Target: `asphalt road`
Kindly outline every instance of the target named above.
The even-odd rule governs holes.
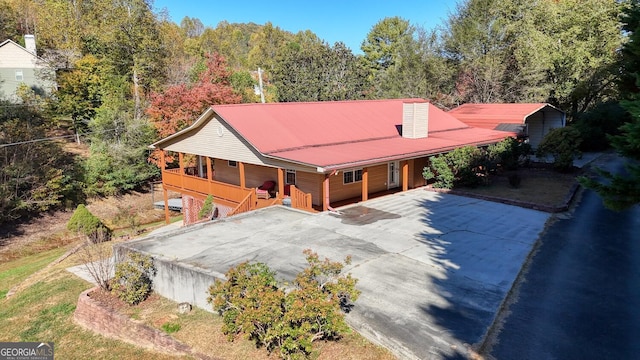
[[[529,266],[524,281],[520,284],[516,302],[509,307],[510,312],[490,352],[491,357],[499,360],[522,359],[638,359],[640,355],[640,205],[621,213],[607,210],[596,193],[585,189],[573,213],[551,225],[542,236],[540,246]],[[604,164],[609,168],[620,169],[619,161],[613,160]]]

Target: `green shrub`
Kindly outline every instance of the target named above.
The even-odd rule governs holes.
[[[423,177],[428,181],[435,180],[433,186],[437,188],[445,188],[449,189],[458,186],[477,186],[481,181],[479,174],[486,173],[485,159],[480,149],[473,146],[467,146],[458,148],[448,153],[438,156],[429,157],[430,165],[423,169]]]
[[[92,214],[83,204],[77,205],[77,207],[72,216],[67,224],[67,230],[74,231],[80,233],[86,236],[91,242],[96,243],[110,240],[112,234],[110,229],[102,223],[100,219]]]
[[[442,188],[449,189],[453,187],[454,183],[454,176],[453,172],[450,167],[445,156],[441,155],[442,156],[433,156],[429,158],[429,166],[424,168],[423,169],[423,177],[428,181],[435,181],[432,185],[436,188]]]
[[[532,152],[530,144],[509,137],[498,143],[490,145],[487,148],[485,154],[486,159],[489,170],[495,170],[500,166],[506,170],[516,170],[528,157]]]
[[[566,171],[572,168],[574,158],[581,154],[580,149],[581,138],[578,130],[572,127],[565,127],[563,128],[559,128],[551,129],[543,139],[540,144],[536,152],[536,156],[541,157],[545,157],[549,155],[553,156],[554,160],[553,164],[556,169],[560,171]]]
[[[222,315],[224,323],[222,330],[232,340],[240,333],[255,342],[257,346],[263,346],[270,352],[277,350],[282,358],[294,358],[307,357],[313,353],[313,342],[317,340],[329,340],[336,339],[349,329],[345,321],[343,312],[350,310],[360,293],[355,287],[357,280],[348,275],[341,275],[344,264],[339,262],[332,262],[327,259],[321,261],[316,253],[309,250],[304,251],[309,266],[298,274],[293,284],[293,288],[286,292],[278,287],[274,272],[262,263],[243,263],[229,270],[226,275],[227,282],[217,281],[210,287],[208,301],[213,304],[213,309]],[[345,263],[350,264],[350,258],[346,258]]]
[[[213,197],[212,195],[208,195],[204,202],[203,206],[200,210],[197,216],[201,219],[207,217],[205,218],[210,218],[213,216],[214,206]]]
[[[152,288],[152,278],[157,273],[151,257],[138,253],[129,253],[124,260],[116,265],[114,279],[113,290],[120,299],[130,305],[134,305],[139,303],[147,298],[151,292]]]

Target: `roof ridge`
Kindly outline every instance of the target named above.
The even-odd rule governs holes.
[[[400,135],[396,135],[392,136],[389,136],[373,138],[362,139],[347,141],[336,142],[330,143],[317,144],[302,146],[293,147],[289,148],[278,149],[263,153],[264,154],[269,154],[286,151],[292,151],[304,149],[321,147],[357,143],[379,140],[390,139],[398,137]]]
[[[402,102],[419,102],[430,103],[430,101],[426,99],[420,98],[401,98],[397,99],[370,99],[348,100],[315,101],[291,102],[281,102],[259,103],[249,103],[227,104],[217,104],[211,105],[211,107],[222,106],[251,106],[260,105],[267,106],[282,105],[286,105],[317,104],[327,104],[344,103],[367,102],[393,102],[397,101]]]
[[[350,141],[345,141],[329,143],[318,144],[303,146],[279,149],[274,150],[263,153],[264,154],[270,154],[287,151],[294,151],[304,149],[315,148],[327,146],[331,146],[347,144],[351,144],[360,143],[379,140],[391,139],[395,138],[402,137],[401,135],[393,135],[395,136],[390,136],[371,138],[361,139]],[[440,130],[429,131],[429,133],[446,133],[444,132],[463,130],[472,129],[472,126],[462,126],[464,127],[455,128]]]

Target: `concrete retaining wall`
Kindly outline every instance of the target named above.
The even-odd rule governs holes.
[[[148,326],[119,313],[115,310],[104,306],[90,297],[89,294],[98,288],[92,288],[82,293],[79,297],[76,309],[74,315],[74,320],[83,327],[98,333],[104,336],[124,341],[134,345],[161,352],[174,355],[185,355],[192,356],[199,359],[213,359],[205,355],[194,352],[189,346],[173,338],[159,330]]]
[[[157,271],[153,281],[153,290],[160,295],[179,303],[185,302],[211,312],[213,311],[212,307],[207,301],[209,286],[213,284],[216,278],[225,280],[223,275],[195,267],[188,264],[181,263],[155,255],[153,255],[153,261]],[[126,243],[114,245],[113,249],[115,257],[117,263],[123,260],[129,251],[141,252],[139,250],[128,247]]]

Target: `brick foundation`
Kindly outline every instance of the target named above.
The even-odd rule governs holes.
[[[174,355],[186,355],[194,357],[198,359],[209,359],[214,360],[214,358],[196,352],[187,345],[173,338],[160,330],[150,327],[142,323],[117,312],[116,310],[105,307],[101,304],[90,297],[89,294],[98,288],[92,288],[82,293],[79,297],[76,309],[74,315],[74,320],[83,327],[107,337],[124,341],[131,344],[164,353]]]

